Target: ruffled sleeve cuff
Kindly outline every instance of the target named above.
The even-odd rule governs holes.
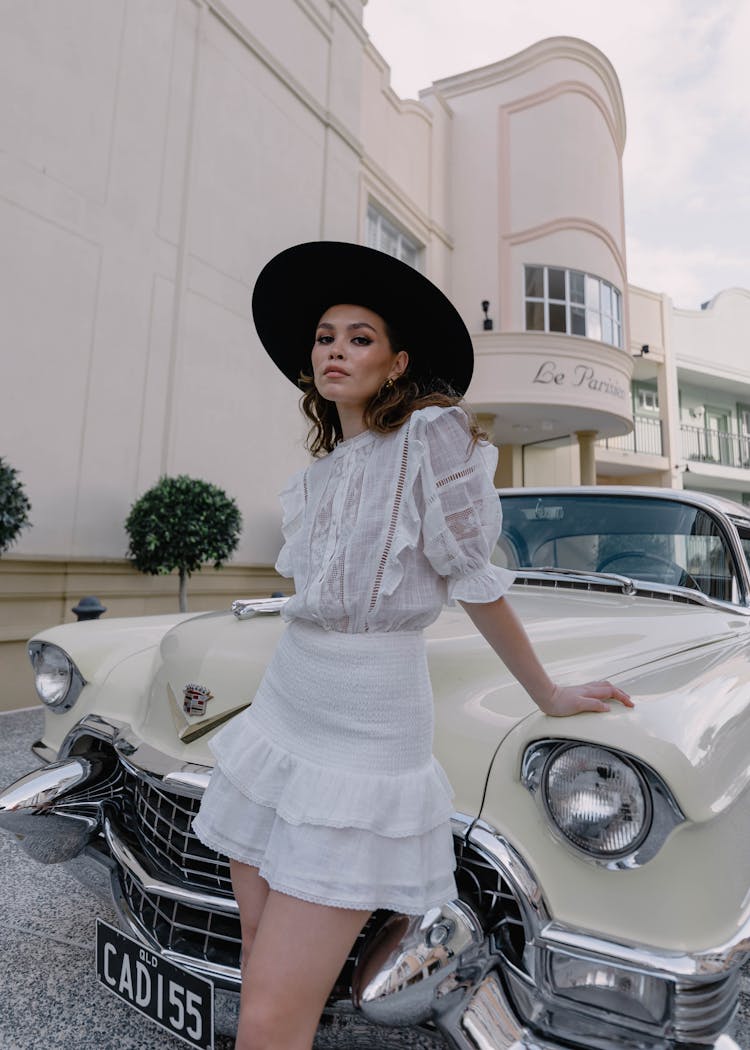
[[[294,574],[294,568],[289,543],[285,543],[282,547],[280,551],[274,567],[276,572],[284,578],[293,578]]]
[[[294,576],[294,568],[293,553],[296,540],[301,531],[306,503],[305,486],[305,468],[294,475],[279,495],[282,508],[282,533],[285,541],[279,553],[275,566],[276,571],[285,578],[290,578]]]
[[[478,571],[465,576],[449,579],[447,583],[447,604],[454,605],[458,601],[480,604],[490,603],[498,599],[507,593],[515,578],[515,573],[507,569],[489,564]]]

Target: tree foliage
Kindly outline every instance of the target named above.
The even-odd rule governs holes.
[[[7,550],[16,540],[20,531],[30,525],[29,513],[31,506],[22,484],[18,478],[18,472],[0,456],[0,554]]]
[[[167,574],[177,569],[180,576],[180,611],[187,609],[186,585],[188,577],[208,562],[218,569],[237,547],[242,525],[241,515],[235,501],[216,485],[184,475],[172,477],[164,476],[134,503],[126,520],[125,527],[129,537],[128,555],[141,572],[154,575]]]

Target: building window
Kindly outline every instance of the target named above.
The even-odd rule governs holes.
[[[526,265],[525,270],[526,331],[558,332],[587,337],[622,348],[622,299],[620,291],[602,279],[579,271],[552,267]]]
[[[650,414],[658,414],[659,408],[659,401],[657,389],[655,387],[644,384],[633,383],[633,390],[634,411],[637,413]]]
[[[382,213],[374,204],[370,203],[368,207],[367,218],[367,246],[374,248],[397,258],[413,267],[418,268],[420,245]]]

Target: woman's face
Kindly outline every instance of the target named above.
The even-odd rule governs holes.
[[[406,368],[408,356],[404,350],[394,354],[387,335],[385,323],[380,316],[367,308],[350,304],[339,304],[328,309],[319,321],[311,357],[315,386],[322,397],[349,411],[362,411],[388,378],[396,379]]]

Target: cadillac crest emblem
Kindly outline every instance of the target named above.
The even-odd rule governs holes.
[[[200,717],[205,715],[208,701],[212,699],[213,695],[207,687],[194,683],[189,683],[184,687],[183,694],[183,708],[185,713],[192,716]]]

